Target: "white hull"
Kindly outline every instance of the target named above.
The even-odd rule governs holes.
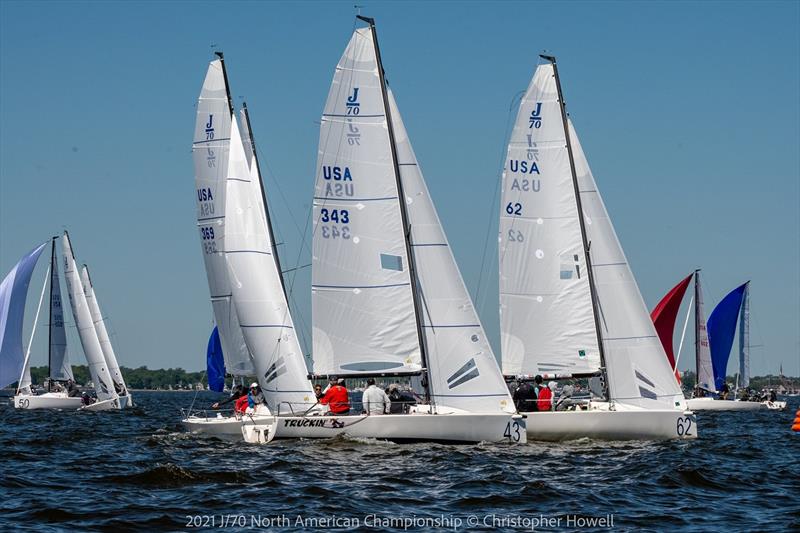
[[[697,429],[696,418],[692,411],[635,409],[617,404],[617,410],[608,410],[608,404],[593,402],[588,410],[536,412],[523,413],[527,418],[527,431],[529,440],[546,441],[559,441],[586,438],[605,440],[650,440],[693,439],[697,438]]]
[[[121,409],[120,402],[118,398],[112,398],[112,399],[101,401],[96,402],[90,405],[80,407],[80,410],[89,411],[98,411],[113,410],[117,410]]]
[[[15,395],[13,398],[13,404],[16,409],[67,409],[74,410],[80,408],[82,404],[80,396],[76,397],[68,397],[66,393],[56,392],[52,392],[39,395]]]
[[[197,433],[224,438],[229,438],[242,439],[242,421],[240,416],[223,416],[221,413],[217,416],[203,416],[191,415],[181,421],[185,428],[192,433]]]
[[[238,418],[233,416],[223,417],[188,417],[181,422],[190,431],[226,438],[242,439],[242,424],[249,425],[267,423],[278,420],[274,438],[331,438],[343,435],[350,437],[389,440],[395,442],[416,442],[421,441],[455,443],[502,442],[525,443],[527,439],[524,419],[507,414],[458,413],[432,415],[424,413],[372,416],[361,415],[341,416],[261,416]]]
[[[786,402],[782,401],[771,402],[767,401],[762,402],[734,400],[722,400],[706,397],[704,398],[692,398],[687,400],[688,406],[693,411],[713,410],[722,411],[753,411],[765,409],[776,410],[781,410],[786,408]]]
[[[132,397],[130,393],[126,395],[119,396],[119,401],[120,407],[121,409],[134,407],[134,405]]]

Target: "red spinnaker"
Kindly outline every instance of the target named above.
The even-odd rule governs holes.
[[[673,344],[673,337],[676,319],[680,308],[681,302],[692,278],[693,274],[690,274],[669,291],[664,297],[656,306],[651,313],[651,317],[672,368],[675,368],[675,374],[679,384],[681,382],[679,373],[675,365],[675,358]]]

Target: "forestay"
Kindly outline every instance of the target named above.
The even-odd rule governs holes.
[[[713,367],[708,333],[704,308],[704,297],[699,270],[695,274],[695,326],[696,358],[697,386],[712,393],[717,391],[715,384]]]
[[[89,309],[96,331],[109,372],[117,388],[121,391],[127,391],[126,385],[123,377],[101,312],[99,306],[89,273],[88,266],[84,265],[81,272],[81,278],[85,295]]]
[[[50,300],[50,314],[49,335],[50,341],[49,354],[49,375],[51,379],[61,381],[74,380],[71,366],[68,357],[63,304],[60,287],[58,262],[55,252],[55,242],[53,241],[53,252],[51,256],[51,264],[50,279],[51,285]]]
[[[257,376],[266,400],[273,412],[303,412],[310,408],[316,401],[284,293],[280,273],[275,260],[270,234],[267,227],[260,178],[256,164],[248,165],[236,118],[232,121],[226,197],[226,245],[225,254],[230,274],[232,298],[245,341],[252,355]]]
[[[676,380],[616,234],[575,131],[570,120],[569,127],[577,178],[582,201],[587,238],[590,244],[591,255],[604,349],[610,399],[649,408],[672,408],[685,406],[685,400]]]
[[[499,234],[501,340],[503,373],[507,375],[552,373],[557,374],[584,374],[597,372],[600,367],[600,354],[574,187],[553,66],[546,63],[538,67],[521,103],[509,144],[502,179]]]
[[[75,320],[84,353],[86,357],[94,386],[99,400],[116,399],[118,396],[112,384],[112,380],[92,318],[76,265],[68,234],[65,232],[63,238],[64,272],[73,316]]]
[[[225,249],[225,196],[231,128],[231,112],[223,64],[220,59],[210,62],[197,105],[197,115],[193,146],[195,172],[197,211],[197,221],[215,320],[219,333],[228,372],[237,376],[253,375],[254,370],[231,299],[231,292],[227,268],[223,253]]]
[[[428,372],[431,394],[435,403],[475,412],[489,412],[497,410],[516,411],[492,350],[461,276],[419,166],[392,92],[388,91],[388,96],[403,190],[406,197],[407,210],[422,309],[421,316],[427,351]]]
[[[372,34],[368,27],[355,31],[337,66],[321,120],[319,150],[313,214],[312,285],[314,373],[319,374],[397,374],[418,373],[421,369],[421,356],[405,239],[381,86]]]
[[[45,242],[24,256],[7,275],[0,286],[0,389],[20,380],[25,358],[22,339],[25,308],[28,290],[32,273],[43,250],[47,243]]]

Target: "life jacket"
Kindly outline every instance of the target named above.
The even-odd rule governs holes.
[[[324,405],[328,405],[331,413],[336,414],[348,412],[350,408],[348,392],[346,388],[339,385],[335,385],[328,390],[324,396],[320,399],[320,403]]]
[[[244,413],[248,407],[249,402],[248,400],[248,396],[244,395],[236,400],[234,410],[238,413]]]
[[[539,389],[538,399],[537,402],[539,411],[548,411],[552,410],[552,392],[549,387],[544,386]]]

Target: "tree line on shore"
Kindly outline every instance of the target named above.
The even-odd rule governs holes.
[[[122,373],[128,387],[132,389],[193,389],[199,382],[205,390],[207,386],[206,373],[202,371],[194,372],[188,372],[181,368],[155,369],[148,369],[145,365],[137,368],[121,367]],[[750,377],[750,388],[758,390],[765,388],[777,388],[781,385],[791,389],[800,389],[800,379],[782,376],[768,375],[762,376]],[[91,381],[88,366],[84,365],[76,365],[72,367],[76,382],[82,385]],[[49,370],[47,366],[31,367],[31,375],[33,383],[39,385],[43,384],[47,377]],[[696,374],[690,370],[682,374],[682,384],[685,389],[690,391],[694,386],[696,379]],[[728,376],[727,381],[732,384],[736,385],[736,376]],[[245,381],[251,381],[255,378],[245,378]]]
[[[203,388],[207,388],[206,372],[188,372],[181,368],[155,369],[148,369],[145,365],[137,368],[121,367],[122,374],[128,387],[132,389],[156,389],[181,388],[193,388],[197,383],[201,383]],[[75,381],[82,386],[92,380],[87,365],[73,365],[72,368]],[[42,385],[48,376],[49,370],[47,366],[31,367],[31,377],[34,384]]]

